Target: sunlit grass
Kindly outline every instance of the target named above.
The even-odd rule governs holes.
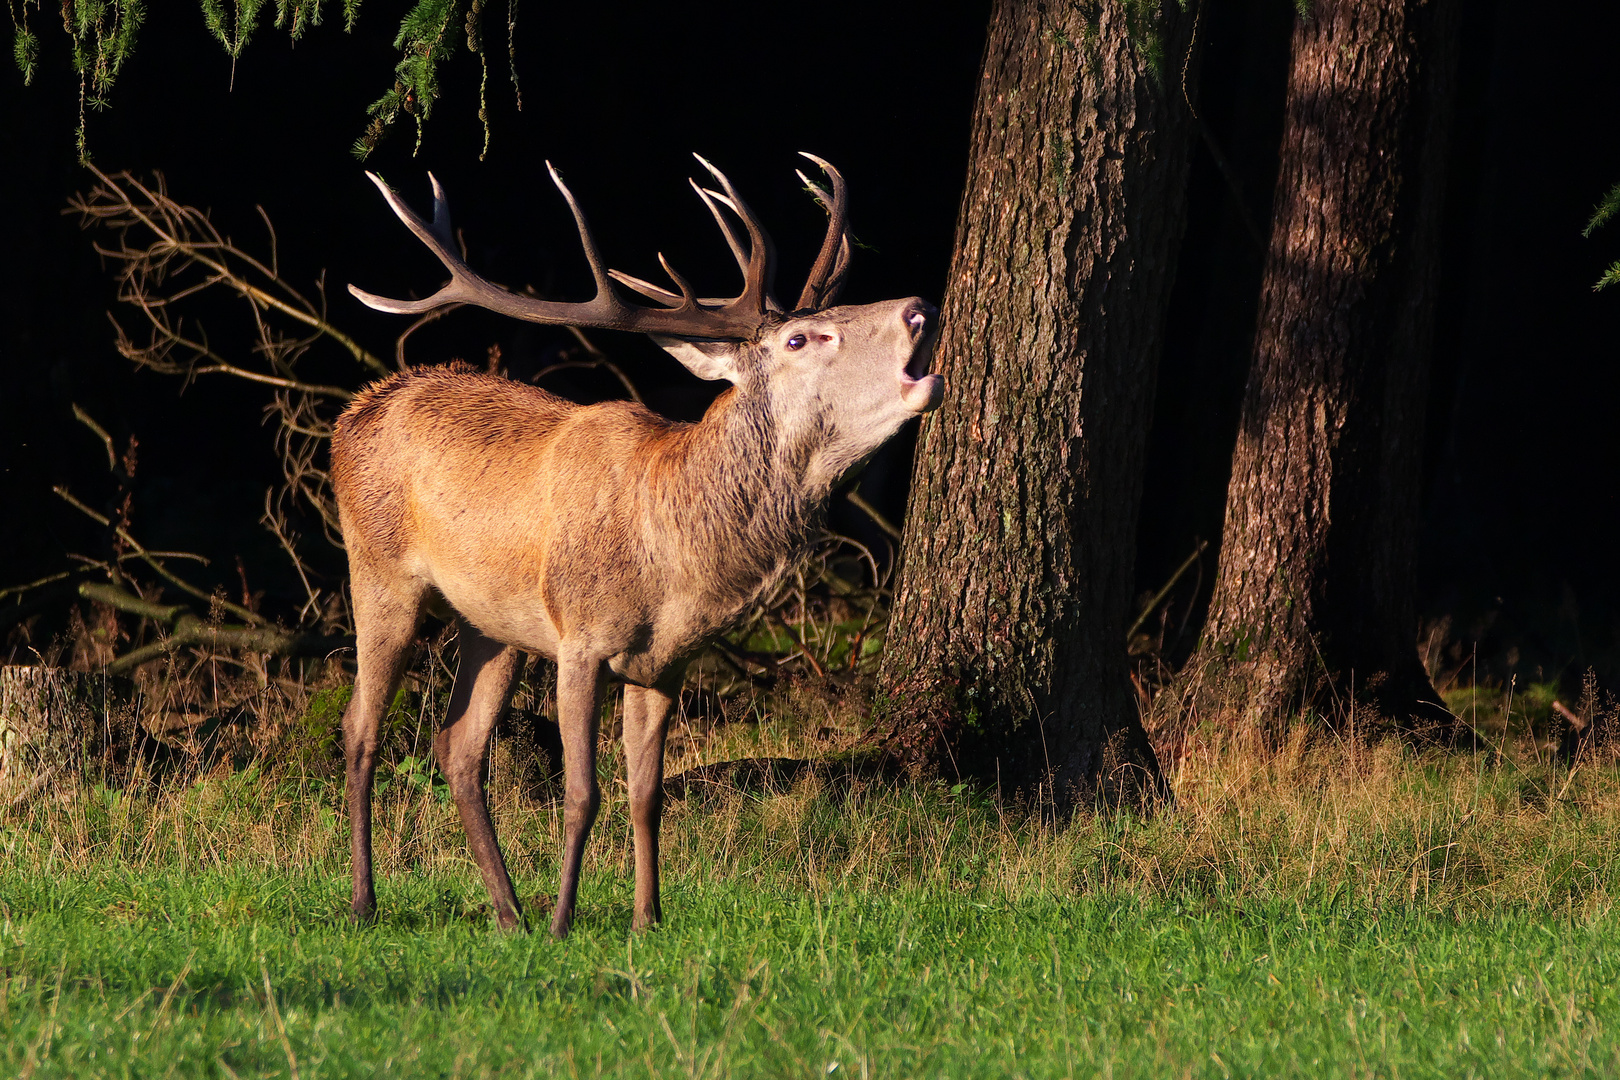
[[[222,767],[193,782],[93,790],[35,806],[0,827],[1,1073],[44,1075],[751,1075],[1538,1075],[1612,1074],[1619,1066],[1615,897],[1620,878],[1620,771],[1605,757],[1567,767],[1536,751],[1451,754],[1309,736],[1302,730],[1278,749],[1193,739],[1174,765],[1174,804],[1154,815],[1083,816],[1058,829],[965,786],[812,776],[781,791],[722,790],[669,803],[665,828],[665,927],[630,935],[630,843],[617,753],[603,754],[604,811],[591,842],[576,933],[565,943],[495,932],[453,808],[415,760],[386,772],[377,811],[380,923],[361,929],[345,922],[347,847],[339,781],[265,760],[242,771]],[[851,734],[835,707],[808,700],[690,736],[679,766],[750,755],[798,757],[844,750]],[[523,797],[497,754],[494,812],[522,897],[554,891],[561,806]]]

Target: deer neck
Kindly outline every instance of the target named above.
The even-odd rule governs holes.
[[[818,465],[819,452],[826,440],[824,424],[818,419],[788,427],[774,414],[765,390],[744,386],[725,392],[710,408],[701,421],[684,430],[678,452],[672,456],[667,497],[660,500],[671,521],[679,521],[686,548],[684,561],[706,590],[744,607],[772,588],[792,569],[819,527],[832,481]]]

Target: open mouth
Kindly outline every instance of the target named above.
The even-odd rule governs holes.
[[[941,375],[929,373],[936,335],[930,332],[919,341],[900,372],[901,398],[907,408],[918,414],[930,412],[938,408],[943,399],[944,381]]]
[[[920,341],[903,368],[903,373],[906,380],[915,382],[929,376],[934,343],[934,335],[929,334],[924,341]]]

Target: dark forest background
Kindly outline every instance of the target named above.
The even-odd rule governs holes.
[[[726,169],[776,236],[785,281],[809,268],[824,220],[791,175],[801,149],[833,160],[850,180],[859,250],[846,296],[853,301],[943,293],[988,5],[824,4],[766,15],[755,4],[652,11],[624,5],[524,5],[517,28],[521,113],[492,49],[490,153],[480,162],[476,58],[460,53],[415,157],[413,131],[397,129],[366,162],[425,208],[427,169],[444,181],[474,264],[495,280],[583,299],[591,285],[565,206],[545,176],[544,161],[557,163],[586,208],[611,265],[654,280],[660,250],[706,293],[732,288],[735,269],[687,182],[695,149]],[[1620,574],[1615,561],[1619,292],[1593,293],[1592,284],[1620,250],[1620,231],[1580,236],[1594,203],[1620,176],[1620,149],[1604,112],[1620,10],[1594,3],[1531,17],[1518,4],[1468,3],[1427,446],[1419,607],[1428,621],[1447,619],[1455,657],[1476,656],[1481,677],[1574,680],[1590,665],[1610,689],[1620,683]],[[198,551],[214,561],[195,577],[239,591],[238,553],[272,613],[303,594],[259,522],[266,488],[281,481],[259,391],[216,375],[193,384],[135,369],[113,349],[114,285],[64,204],[92,181],[75,157],[78,89],[61,35],[46,31],[40,74],[28,89],[14,68],[0,77],[0,588],[36,578],[98,543],[98,528],[51,493],[61,483],[95,506],[111,491],[103,446],[71,416],[74,402],[140,451],[133,529],[149,547]],[[177,200],[202,206],[245,248],[267,248],[255,203],[275,221],[285,276],[306,285],[325,271],[331,321],[388,356],[400,321],[363,308],[342,289],[350,281],[388,296],[437,287],[440,269],[388,212],[349,151],[371,102],[390,84],[399,9],[373,0],[349,36],[333,21],[293,46],[266,28],[233,69],[191,4],[156,5],[107,111],[89,115],[89,152],[102,170],[162,171]],[[1236,172],[1241,200],[1200,146],[1151,435],[1137,566],[1138,590],[1152,593],[1201,539],[1218,541],[1263,255],[1243,215],[1266,232],[1294,8],[1290,0],[1213,0],[1200,21],[1205,50],[1195,84],[1199,111]],[[463,310],[412,338],[412,361],[482,360],[493,343],[515,374],[538,369],[567,335]],[[639,337],[598,336],[659,412],[695,419],[717,388],[693,379]],[[861,490],[896,521],[902,515],[912,442],[909,432],[866,471]],[[582,401],[621,394],[611,375],[592,371],[546,384]],[[1188,627],[1170,651],[1189,649],[1201,614],[1189,583],[1171,621]],[[237,312],[207,321],[217,346],[248,347]],[[880,542],[870,522],[839,501],[833,526]],[[348,358],[333,354],[310,370],[353,371]],[[1216,552],[1204,553],[1206,592]]]

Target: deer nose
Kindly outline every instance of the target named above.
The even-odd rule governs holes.
[[[919,298],[913,298],[906,305],[902,313],[902,317],[914,340],[921,337],[932,323],[937,321],[938,309],[932,304]]]

